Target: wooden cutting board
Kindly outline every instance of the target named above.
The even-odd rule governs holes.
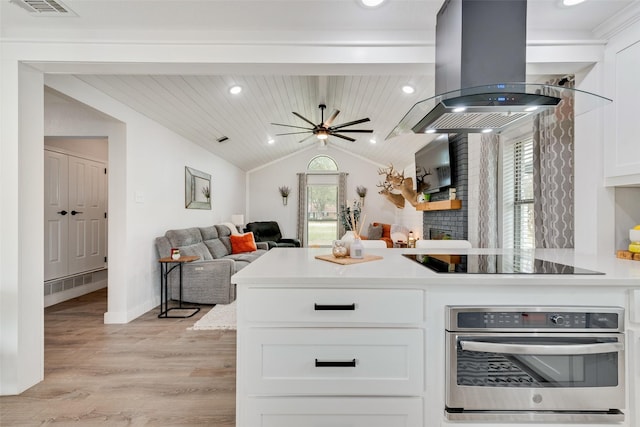
[[[363,258],[357,259],[359,258],[353,258],[347,257],[341,258],[337,258],[332,255],[318,255],[314,257],[318,259],[335,263],[343,265],[348,265],[360,263],[377,260],[383,259],[382,256],[375,255],[365,254]]]
[[[640,253],[634,253],[627,250],[618,250],[616,253],[616,257],[619,258],[623,259],[640,261]]]

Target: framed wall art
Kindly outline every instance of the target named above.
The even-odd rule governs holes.
[[[190,209],[211,209],[211,175],[189,167],[185,167],[185,208]]]

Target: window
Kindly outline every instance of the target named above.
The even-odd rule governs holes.
[[[535,248],[534,220],[533,165],[533,139],[526,139],[506,143],[504,150],[503,165],[503,217],[504,221],[503,238],[503,248],[530,249]]]
[[[338,170],[336,162],[328,156],[316,156],[309,163],[307,181],[307,198],[306,215],[307,245],[311,247],[318,246],[331,246],[333,241],[338,238],[338,219],[337,215],[338,205]]]

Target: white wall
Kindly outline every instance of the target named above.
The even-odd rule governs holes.
[[[47,106],[45,134],[75,136],[107,135],[109,139],[109,307],[104,319],[108,323],[128,322],[159,304],[159,270],[154,240],[168,229],[209,225],[230,220],[232,213],[244,210],[245,173],[207,151],[104,95],[100,92],[72,77],[66,76],[47,76],[45,83],[56,90],[89,105],[53,103]],[[186,209],[184,195],[185,165],[212,175],[212,210]],[[124,141],[116,129],[125,130]],[[93,107],[103,113],[91,111]]]
[[[357,186],[363,186],[368,189],[363,213],[367,215],[366,222],[400,223],[405,220],[403,211],[411,210],[416,212],[408,203],[403,210],[398,209],[377,192],[376,184],[382,181],[382,177],[378,175],[378,169],[386,166],[373,163],[368,160],[353,155],[346,151],[333,147],[329,144],[325,150],[318,150],[316,145],[312,145],[306,150],[301,151],[291,156],[252,171],[248,172],[247,212],[245,216],[245,222],[272,220],[278,221],[284,237],[296,237],[297,227],[297,207],[298,203],[297,190],[297,173],[306,172],[308,164],[311,159],[319,155],[325,155],[333,158],[336,162],[340,171],[348,173],[347,184],[347,200],[359,199],[355,191]],[[292,189],[287,206],[283,205],[277,188],[284,185],[288,186]],[[355,142],[361,144],[367,142]]]

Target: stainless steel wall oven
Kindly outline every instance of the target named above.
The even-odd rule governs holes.
[[[624,420],[623,408],[625,403],[624,328],[624,309],[617,307],[487,307],[448,306],[447,310],[446,339],[446,410],[447,418],[453,420],[595,422]]]

